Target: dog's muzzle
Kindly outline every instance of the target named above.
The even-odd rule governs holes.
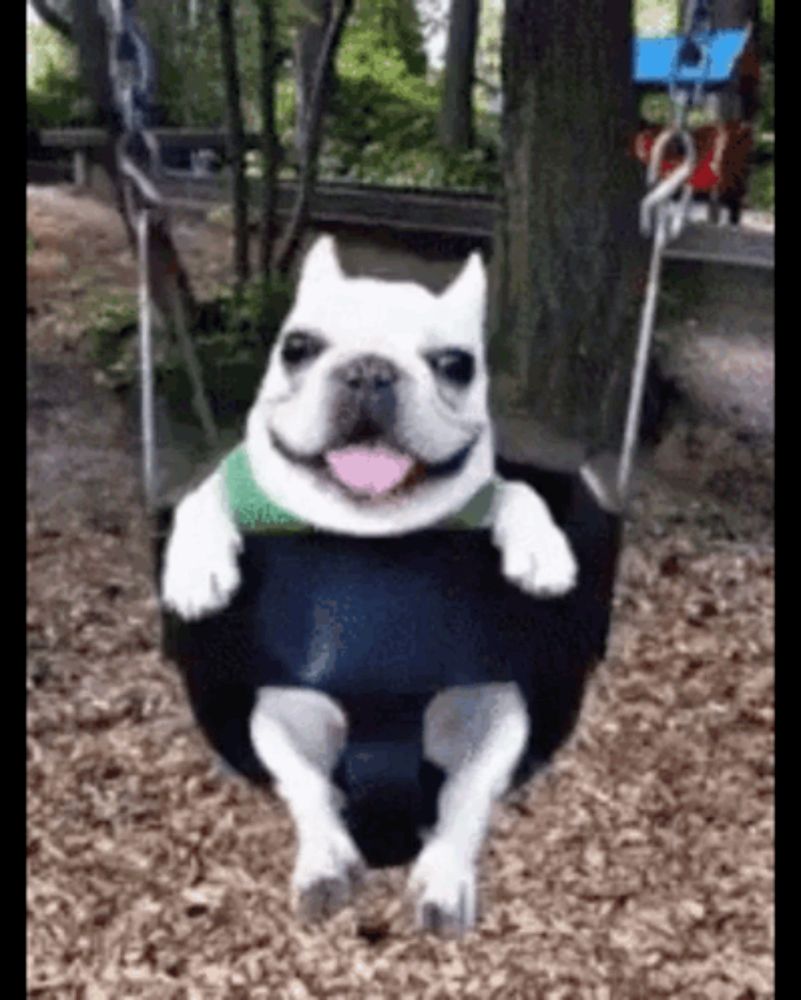
[[[351,442],[379,437],[390,433],[395,420],[397,408],[396,387],[401,378],[401,371],[390,361],[377,355],[363,355],[334,370],[331,375],[336,385],[335,422],[337,430],[343,441]]]

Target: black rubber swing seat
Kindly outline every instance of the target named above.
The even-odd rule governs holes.
[[[519,784],[549,759],[573,728],[589,671],[605,654],[621,525],[620,518],[602,509],[579,476],[498,460],[498,470],[505,478],[526,480],[543,498],[569,538],[579,564],[578,585],[561,598],[540,599],[527,596],[502,578],[498,553],[486,530],[426,530],[395,538],[363,539],[319,532],[246,536],[241,561],[242,585],[231,604],[220,613],[189,624],[168,613],[164,617],[164,650],[181,670],[195,716],[212,747],[236,771],[258,784],[269,780],[249,741],[249,718],[260,686],[301,686],[325,692],[340,702],[348,715],[348,740],[333,777],[346,795],[345,820],[366,861],[374,867],[408,862],[420,850],[420,829],[433,824],[442,772],[422,757],[422,720],[426,704],[446,687],[511,680],[519,684],[530,714],[530,737],[514,781]],[[159,566],[165,534],[158,541]]]

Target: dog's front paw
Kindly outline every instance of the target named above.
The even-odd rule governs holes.
[[[534,537],[527,531],[512,532],[501,546],[503,572],[506,579],[533,596],[559,596],[568,592],[575,586],[577,578],[577,565],[567,540],[558,528],[550,528],[547,532]]]
[[[493,524],[492,535],[494,543],[501,553],[503,577],[533,596],[560,596],[571,590],[577,582],[578,567],[567,537],[553,521],[542,500],[525,484],[505,484]]]
[[[221,610],[229,603],[240,584],[240,574],[235,551],[231,548],[175,544],[168,551],[162,583],[162,599],[164,606],[186,620],[194,620]]]
[[[357,849],[346,833],[335,831],[320,836],[314,844],[302,847],[299,853],[292,879],[296,910],[306,921],[319,921],[331,917],[350,902],[364,881],[365,865]]]
[[[408,885],[409,891],[414,901],[417,925],[422,930],[445,936],[460,936],[473,928],[477,918],[477,897],[475,866],[462,858],[445,843],[433,841],[423,849],[412,870]]]
[[[162,578],[161,596],[164,606],[186,620],[194,620],[218,611],[227,606],[240,584],[238,557],[242,540],[226,509],[219,474],[210,478],[181,502],[176,511],[174,526],[166,548]]]

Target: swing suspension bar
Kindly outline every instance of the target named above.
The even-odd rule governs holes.
[[[156,86],[156,62],[145,34],[137,18],[135,0],[106,0],[103,10],[107,26],[109,70],[120,134],[116,147],[117,166],[123,181],[123,197],[126,215],[135,230],[139,281],[138,287],[140,403],[143,491],[147,509],[152,512],[157,506],[159,484],[158,479],[155,404],[154,302],[152,289],[151,228],[166,217],[166,204],[156,183],[161,171],[161,159],[158,141],[152,130],[154,122],[153,104]],[[205,390],[201,369],[180,303],[176,303],[174,318],[176,335],[192,389],[192,401],[210,446],[217,445],[218,431]]]
[[[157,504],[158,482],[156,463],[155,384],[153,345],[153,312],[149,242],[152,212],[164,210],[163,198],[148,174],[158,174],[159,158],[158,143],[149,128],[151,99],[155,86],[155,65],[147,42],[136,21],[132,0],[107,0],[105,11],[108,35],[109,73],[113,89],[115,109],[122,132],[116,143],[117,166],[123,179],[123,196],[127,218],[134,222],[138,268],[138,338],[142,485],[146,507],[151,512]]]
[[[153,116],[152,107],[156,84],[155,61],[146,38],[136,18],[134,0],[106,0],[106,19],[109,32],[109,69],[114,95],[114,103],[122,133],[118,142],[117,153],[121,172],[128,182],[128,192],[134,191],[139,200],[139,205],[162,207],[164,202],[151,178],[160,172],[160,154],[157,140],[151,129]]]
[[[684,128],[689,111],[703,102],[711,66],[711,43],[712,21],[711,2],[707,0],[696,0],[687,6],[684,32],[684,36],[677,48],[672,67],[669,83],[669,95],[673,104],[674,116],[674,127],[678,129]],[[693,77],[691,82],[682,76],[683,70],[694,69],[701,67],[700,74]]]

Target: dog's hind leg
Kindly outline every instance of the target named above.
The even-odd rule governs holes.
[[[476,864],[488,828],[493,804],[507,789],[516,766],[526,746],[529,728],[526,706],[517,686],[509,682],[446,689],[434,698],[426,711],[424,727],[424,755],[445,770],[446,778],[439,797],[437,822],[411,872],[408,886],[415,900],[418,924],[424,929],[444,933],[464,933],[474,925],[477,911]]]
[[[345,714],[333,699],[320,692],[294,688],[265,687],[259,690],[250,723],[251,737],[257,756],[276,781],[276,790],[288,807],[298,834],[298,850],[292,881],[297,909],[308,919],[320,919],[331,915],[349,902],[363,874],[363,861],[341,818],[342,795],[331,781],[331,776],[346,739],[347,725]]]

